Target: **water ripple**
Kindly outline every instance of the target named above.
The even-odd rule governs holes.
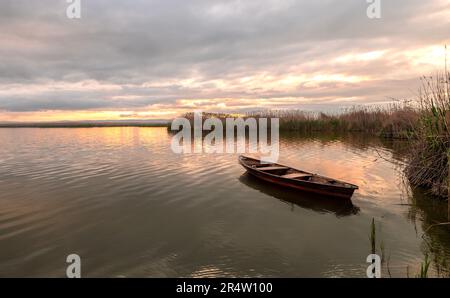
[[[184,276],[188,277],[247,276],[358,276],[367,254],[369,223],[375,217],[383,226],[382,234],[391,252],[391,264],[401,274],[404,266],[415,263],[423,257],[423,242],[419,235],[428,218],[423,214],[414,217],[416,211],[397,206],[406,190],[401,183],[396,162],[389,162],[389,158],[401,160],[396,150],[374,139],[305,137],[294,135],[282,136],[280,162],[302,169],[353,182],[361,187],[352,199],[360,212],[325,203],[314,202],[295,194],[295,198],[242,178],[244,171],[237,162],[237,154],[173,154],[170,149],[170,137],[164,128],[97,128],[93,129],[0,129],[0,276],[63,276],[65,271],[65,256],[69,253],[80,253],[86,262],[84,273],[89,276]],[[450,240],[439,233],[432,239],[446,256],[449,252]],[[418,222],[410,218],[421,218]]]

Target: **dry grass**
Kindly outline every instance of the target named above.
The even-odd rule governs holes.
[[[335,114],[305,112],[296,110],[294,111],[272,111],[249,114],[249,116],[258,117],[273,117],[280,118],[280,130],[287,130],[309,132],[319,131],[328,132],[363,132],[390,138],[409,138],[414,131],[414,126],[419,117],[417,110],[404,103],[398,103],[385,106],[354,107]]]
[[[419,120],[415,128],[415,137],[412,141],[412,147],[408,165],[405,172],[408,178],[413,185],[428,188],[435,195],[446,198],[448,194],[449,157],[450,153],[450,72],[443,75],[438,75],[435,77],[423,77],[423,86],[420,92],[419,100],[420,106],[419,114],[420,114]]]

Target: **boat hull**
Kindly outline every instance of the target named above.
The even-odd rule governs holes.
[[[312,183],[306,181],[291,179],[286,179],[279,176],[264,172],[249,166],[240,160],[240,164],[246,169],[248,173],[257,178],[264,181],[277,185],[304,192],[317,194],[323,196],[344,199],[350,199],[353,195],[356,188],[352,188],[340,187],[337,186]]]

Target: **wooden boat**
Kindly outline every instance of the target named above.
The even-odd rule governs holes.
[[[262,163],[260,160],[240,155],[239,160],[240,164],[248,171],[248,173],[262,180],[278,185],[306,192],[318,194],[329,197],[333,197],[345,199],[350,199],[358,186],[334,179],[306,172],[282,165],[273,163],[272,164]]]

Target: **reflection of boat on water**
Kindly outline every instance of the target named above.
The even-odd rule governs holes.
[[[300,193],[294,190],[281,187],[274,185],[269,185],[262,182],[262,181],[246,172],[239,179],[240,182],[252,188],[289,204],[293,204],[303,208],[323,213],[335,213],[338,217],[354,215],[358,214],[360,209],[358,207],[354,206],[351,200],[336,200],[331,198],[309,193]]]
[[[240,156],[239,159],[240,164],[252,175],[260,179],[270,183],[304,192],[315,193],[320,195],[349,200],[358,186],[349,183],[307,172],[295,169],[290,167],[275,163],[269,164],[261,162],[260,160],[244,156]]]

